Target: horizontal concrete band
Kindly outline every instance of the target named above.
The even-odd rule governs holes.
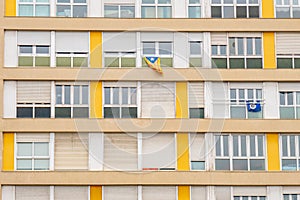
[[[268,81],[283,82],[294,82],[299,81],[300,73],[300,69],[278,69],[280,70],[272,69],[210,69],[184,68],[163,68],[164,74],[162,75],[148,68],[126,68],[118,69],[106,68],[96,69],[92,68],[88,69],[68,68],[13,68],[2,68],[0,71],[0,78],[4,80],[45,80],[84,81],[225,81],[248,82]]]
[[[22,119],[3,119],[0,127],[3,132],[62,132],[102,132],[109,133],[132,132],[144,132],[157,133],[155,132],[171,133],[180,132],[184,133],[189,132],[197,132],[201,133],[212,132],[235,133],[274,133],[272,132],[281,133],[300,133],[300,125],[299,120],[282,120],[276,119],[254,120],[244,119],[246,120],[230,119],[154,119],[95,119]]]
[[[294,172],[192,172],[185,171],[169,172],[104,172],[78,171],[74,172],[66,171],[53,171],[51,172],[0,172],[0,181],[1,185],[196,185],[237,186],[293,186],[300,185],[300,173]]]
[[[180,18],[164,19],[120,19],[98,18],[59,18],[53,17],[49,18],[27,17],[5,17],[0,20],[1,27],[8,30],[71,30],[94,31],[186,31],[190,32],[197,31],[239,31],[243,32],[248,31],[300,31],[300,19],[225,19],[184,19]],[[245,26],[245,24],[252,24],[249,26]],[[31,22],[34,18],[34,23]]]

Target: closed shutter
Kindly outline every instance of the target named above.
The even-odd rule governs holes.
[[[206,197],[206,187],[202,186],[191,186],[191,200],[204,200],[208,199]]]
[[[167,83],[157,82],[153,82],[145,83],[146,82],[142,83],[141,94],[141,113],[142,111],[141,116],[143,118],[174,118],[175,116],[175,84],[171,82]]]
[[[17,103],[50,103],[51,101],[51,83],[46,81],[18,81],[17,84]]]
[[[104,3],[108,3],[121,4],[131,3],[134,4],[135,2],[135,0],[104,0]]]
[[[16,136],[16,142],[48,142],[50,141],[50,137],[49,133],[17,133]]]
[[[226,32],[213,32],[215,33],[211,33],[211,45],[227,45],[227,36]]]
[[[55,134],[55,168],[56,170],[61,169],[88,169],[88,134],[80,134],[80,138],[78,134],[79,133],[58,133],[60,134]]]
[[[175,154],[175,139],[174,134],[164,134],[148,133],[144,133],[142,137],[143,137],[142,142],[142,166],[144,170],[150,169],[169,168],[175,168],[176,159]]]
[[[50,45],[50,40],[51,42],[50,36],[50,32],[42,31],[18,31],[17,33],[17,37],[18,45]]]
[[[203,39],[203,33],[199,33],[195,32],[197,33],[188,33],[188,40],[191,41],[202,41]]]
[[[229,187],[218,186],[216,187],[215,188],[215,194],[216,200],[231,200],[231,188]]]
[[[190,133],[190,141],[191,147],[190,145],[191,159],[193,161],[204,161],[205,159],[205,145],[204,134],[202,134]]]
[[[267,191],[266,187],[233,187],[233,195],[236,196],[265,196],[267,195]]]
[[[137,170],[138,159],[137,150],[137,134],[129,134],[123,133],[125,134],[104,134],[104,169],[107,170]]]
[[[108,51],[115,52],[136,52],[136,33],[130,32],[104,32],[103,35],[103,49],[106,53]]]
[[[277,54],[300,54],[300,33],[276,33],[276,46]]]
[[[141,35],[141,41],[163,41],[172,42],[174,39],[174,33],[172,32],[142,32]]]
[[[189,83],[189,107],[191,108],[195,108],[204,107],[204,83],[202,82],[191,82],[193,83]]]
[[[16,186],[15,191],[16,196],[16,200],[49,200],[50,198],[50,187],[44,186]]]
[[[176,187],[174,186],[143,186],[142,191],[142,199],[145,200],[176,200]]]
[[[126,200],[136,200],[138,199],[138,195],[137,186],[104,186],[104,200],[121,200],[119,199]]]
[[[89,33],[87,32],[56,32],[56,52],[89,52]]]
[[[57,200],[88,200],[88,187],[86,186],[55,186],[54,191],[54,199]]]

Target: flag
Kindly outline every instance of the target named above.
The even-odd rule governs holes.
[[[160,73],[161,74],[163,73],[160,65],[160,58],[158,57],[144,57],[144,59],[148,66],[149,67],[154,70]]]
[[[261,106],[260,101],[254,102],[256,103],[247,101],[247,106],[248,112],[260,112],[261,110]]]

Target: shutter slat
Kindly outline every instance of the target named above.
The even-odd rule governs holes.
[[[104,199],[107,200],[121,200],[119,199],[126,200],[137,200],[138,195],[137,188],[136,186],[121,186],[123,187],[117,186],[104,186]]]
[[[199,82],[195,83],[189,83],[189,107],[191,108],[195,108],[204,107],[204,83],[202,82]]]
[[[47,133],[17,133],[16,136],[16,142],[49,142],[50,140],[50,135]]]
[[[300,54],[300,33],[276,33],[276,46],[277,54]]]
[[[57,200],[88,200],[88,187],[82,186],[55,186],[54,189],[54,199]]]
[[[206,200],[207,198],[206,191],[206,187],[204,186],[191,186],[191,200]]]
[[[49,200],[50,198],[50,187],[44,186],[16,186],[15,192],[16,194],[16,200]]]
[[[51,102],[51,83],[46,81],[18,81],[17,84],[17,103],[45,103],[50,104]]]
[[[226,32],[213,32],[215,33],[211,33],[211,44],[214,45],[227,45],[227,36]]]
[[[143,186],[142,191],[142,199],[145,200],[176,200],[176,187],[174,186]]]

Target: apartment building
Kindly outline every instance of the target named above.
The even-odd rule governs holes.
[[[2,114],[0,143],[2,147],[0,188],[2,200],[69,200],[109,200],[130,199],[145,200],[149,199],[178,200],[300,200],[300,139],[299,135],[300,101],[300,0],[92,0],[1,0],[0,58],[2,65],[0,86],[2,97],[0,110]],[[150,69],[145,61],[144,57],[159,57],[163,75]]]

